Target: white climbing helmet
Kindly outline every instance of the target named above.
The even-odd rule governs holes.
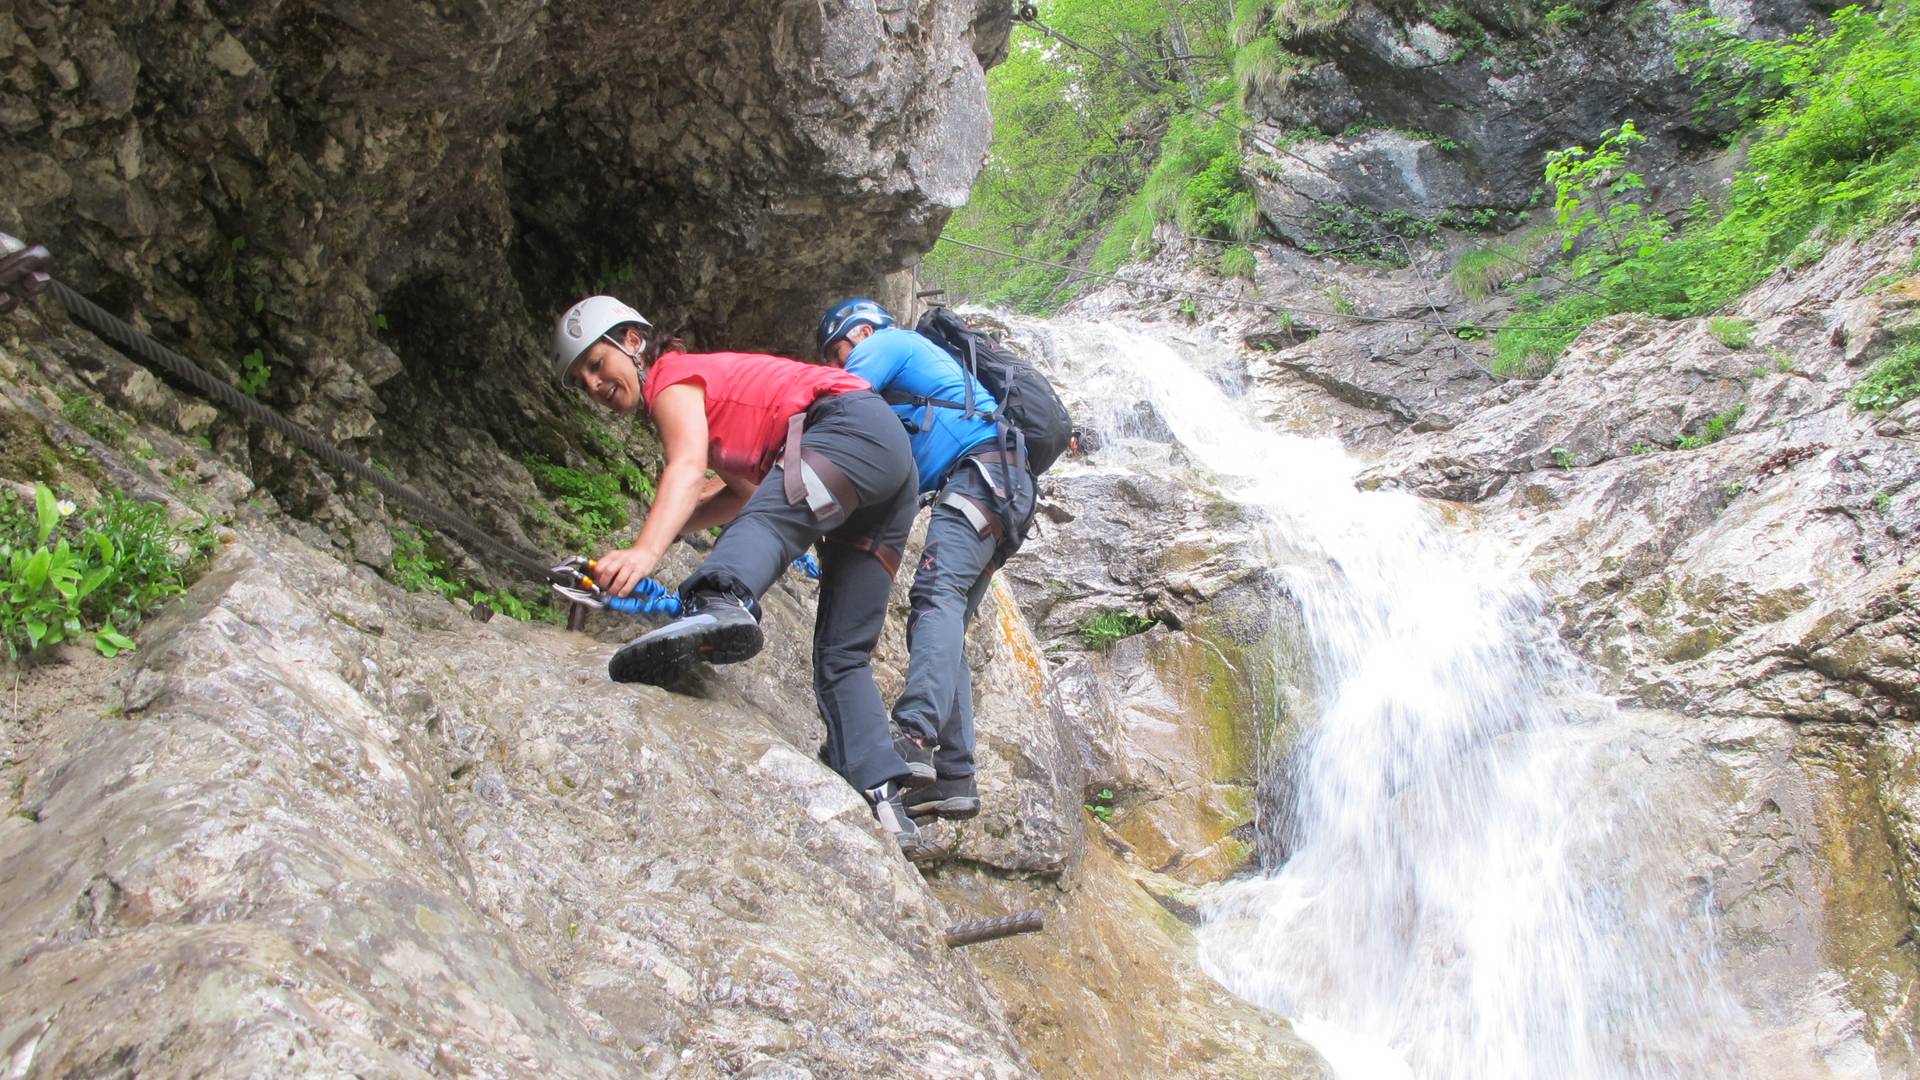
[[[644,316],[626,304],[610,296],[596,295],[581,300],[556,319],[553,342],[555,374],[563,389],[575,388],[579,383],[569,373],[574,361],[596,341],[617,327],[636,323],[646,335],[651,333],[652,326]]]

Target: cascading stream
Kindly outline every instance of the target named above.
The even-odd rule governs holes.
[[[1145,401],[1218,493],[1263,513],[1272,557],[1309,630],[1313,687],[1292,748],[1272,756],[1268,788],[1290,793],[1285,805],[1268,807],[1261,826],[1284,859],[1259,876],[1224,885],[1209,907],[1200,942],[1205,967],[1236,994],[1288,1016],[1345,1078],[1625,1078],[1733,1075],[1744,1016],[1715,978],[1704,899],[1689,895],[1669,857],[1679,840],[1659,809],[1641,800],[1617,748],[1618,713],[1590,691],[1526,574],[1444,526],[1435,506],[1405,494],[1355,490],[1356,462],[1331,440],[1284,435],[1261,426],[1204,371],[1227,357],[1188,356],[1147,334],[1104,324],[1060,320],[1024,330],[1041,337],[1065,381],[1096,415],[1076,417],[1103,437],[1102,463],[1166,458],[1167,446],[1144,443],[1137,403]]]

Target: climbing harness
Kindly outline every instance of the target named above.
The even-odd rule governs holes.
[[[547,579],[553,590],[569,603],[568,629],[579,630],[588,610],[608,610],[641,617],[675,618],[682,614],[683,604],[678,594],[654,578],[645,578],[636,584],[630,595],[622,597],[609,595],[591,576],[597,569],[597,561],[583,556],[573,556],[547,570]],[[804,554],[792,561],[791,568],[812,580],[819,580],[821,568],[812,554]]]

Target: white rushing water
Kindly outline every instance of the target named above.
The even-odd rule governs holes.
[[[1636,1078],[1734,1075],[1742,1016],[1714,977],[1708,924],[1661,856],[1676,842],[1618,767],[1613,708],[1589,692],[1529,579],[1509,560],[1445,526],[1434,506],[1407,494],[1356,491],[1357,462],[1332,440],[1280,434],[1259,424],[1202,369],[1212,358],[1115,325],[1057,320],[1036,329],[1077,398],[1095,403],[1078,421],[1106,438],[1102,459],[1167,458],[1167,447],[1142,444],[1138,402],[1147,402],[1216,491],[1265,515],[1275,565],[1300,607],[1312,653],[1311,699],[1295,746],[1265,767],[1288,771],[1273,788],[1292,793],[1285,807],[1268,807],[1285,861],[1220,889],[1200,935],[1207,970],[1238,995],[1288,1016],[1346,1080],[1385,1078]]]

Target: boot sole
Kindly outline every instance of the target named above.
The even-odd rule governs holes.
[[[908,761],[907,765],[910,774],[909,778],[901,781],[901,790],[906,791],[915,790],[932,784],[937,778],[937,773],[934,766],[929,763]]]
[[[657,632],[629,643],[614,654],[607,667],[612,681],[660,686],[676,685],[692,673],[700,662],[719,664],[741,662],[756,656],[764,644],[764,636],[757,622],[717,626],[675,634]]]
[[[916,840],[911,842],[900,842],[899,847],[902,854],[910,863],[919,864],[936,861],[946,858],[949,852],[947,847],[927,840]]]
[[[935,800],[906,806],[909,817],[918,818],[937,817],[949,820],[966,820],[977,816],[979,809],[979,801],[977,797],[956,797],[942,800]]]

